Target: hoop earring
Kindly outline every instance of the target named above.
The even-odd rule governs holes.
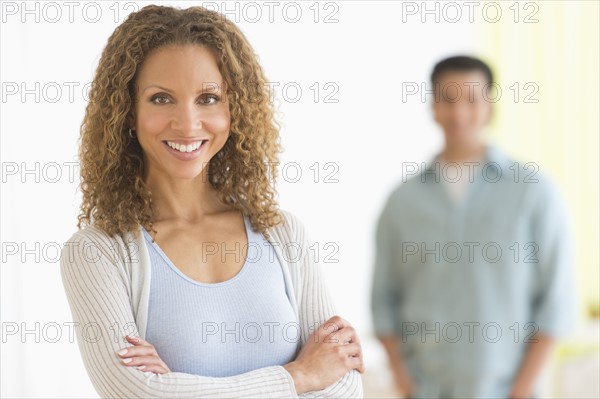
[[[130,137],[130,138],[134,139],[132,138],[136,138],[135,137],[132,132],[132,131],[131,127],[128,131],[128,133]]]

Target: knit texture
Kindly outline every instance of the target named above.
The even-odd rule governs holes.
[[[151,268],[149,253],[141,227],[137,238],[131,231],[124,236],[110,236],[92,225],[75,232],[65,244],[61,252],[60,267],[62,280],[75,325],[76,337],[85,367],[95,389],[102,398],[235,398],[249,397],[266,398],[357,398],[364,395],[359,371],[352,370],[335,383],[322,390],[297,394],[292,377],[282,365],[260,368],[241,374],[228,377],[210,377],[176,372],[156,374],[122,364],[116,351],[131,346],[123,337],[127,334],[145,338],[150,288]],[[311,333],[328,319],[336,314],[334,305],[323,277],[319,260],[311,256],[311,241],[302,222],[289,211],[280,209],[284,222],[271,228],[269,240],[283,265],[284,276],[292,305],[301,329],[300,339],[303,346]]]

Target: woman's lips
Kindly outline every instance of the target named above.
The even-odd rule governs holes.
[[[207,144],[209,140],[203,140],[199,148],[190,152],[182,152],[172,148],[168,145],[166,141],[163,142],[168,151],[177,158],[184,161],[192,160],[200,156]]]

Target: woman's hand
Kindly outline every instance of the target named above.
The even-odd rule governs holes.
[[[127,366],[136,366],[139,370],[152,372],[158,374],[170,373],[171,371],[158,355],[153,345],[139,337],[133,338],[128,335],[124,337],[135,346],[129,347],[116,353],[122,358],[122,363]]]
[[[354,329],[347,321],[336,315],[329,319],[311,334],[295,360],[283,366],[293,377],[297,393],[301,394],[305,392],[323,389],[339,380],[348,372],[356,368],[362,374],[364,370],[362,351],[359,339]]]

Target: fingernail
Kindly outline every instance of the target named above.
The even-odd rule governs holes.
[[[143,365],[141,365],[137,367],[139,370],[140,368],[140,370],[145,368],[147,366]]]
[[[124,363],[128,363],[132,361],[132,358],[125,358],[127,359],[122,359],[123,364]]]
[[[127,349],[121,349],[123,350],[119,350],[117,353],[122,356],[123,354],[124,356],[127,352]]]

